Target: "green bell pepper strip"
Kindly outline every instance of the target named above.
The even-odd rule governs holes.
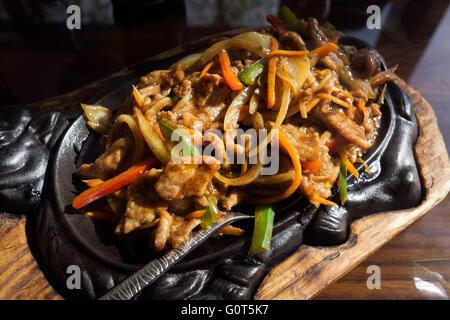
[[[159,123],[160,130],[165,139],[165,143],[169,148],[172,151],[176,144],[181,143],[182,149],[182,156],[195,156],[200,155],[200,153],[195,146],[190,137],[183,129],[179,128],[177,124],[167,119],[162,119]]]
[[[288,29],[298,32],[302,37],[309,38],[309,33],[307,27],[307,22],[302,19],[298,19],[294,13],[285,5],[283,5],[280,10],[279,13],[279,17],[285,24]]]
[[[110,196],[106,197],[106,200],[111,209],[116,216],[120,216],[125,210],[126,206],[126,202],[124,199],[120,199],[113,196]]]
[[[270,206],[256,206],[255,213],[255,221],[253,234],[251,243],[250,250],[253,254],[261,253],[267,251],[270,247],[271,240],[273,229],[273,223],[275,214],[273,210]]]
[[[255,82],[257,77],[263,72],[265,65],[265,58],[261,58],[263,59],[258,60],[251,65],[245,69],[240,73],[239,78],[244,84],[249,85],[253,85]]]
[[[347,168],[345,164],[342,160],[340,160],[340,164],[339,181],[340,196],[341,200],[341,204],[344,205],[347,199],[347,183],[346,178],[347,172]]]
[[[217,205],[217,199],[212,195],[208,195],[207,198],[208,202],[208,206],[206,208],[206,213],[200,218],[201,220],[201,225],[203,229],[207,229],[210,225],[217,221],[219,217],[219,211]]]

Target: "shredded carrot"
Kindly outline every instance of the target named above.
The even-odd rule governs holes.
[[[330,53],[336,51],[339,47],[335,44],[331,42],[328,43],[314,50],[309,52],[309,55],[312,55],[325,56]]]
[[[321,160],[319,159],[316,160],[303,162],[301,164],[303,168],[308,170],[314,173],[318,171],[320,169],[321,165]]]
[[[267,106],[270,110],[275,104],[275,85],[276,71],[277,57],[275,56],[268,59],[268,65],[267,88]],[[271,35],[270,40],[270,51],[273,52],[277,50],[278,48],[278,42]]]
[[[370,174],[370,172],[371,172],[369,167],[365,162],[364,160],[359,157],[355,160],[358,162],[362,163],[365,169],[365,172]]]
[[[134,85],[132,86],[133,90],[133,95],[136,102],[139,108],[140,108],[141,110],[144,105],[144,100],[142,96],[135,86]]]
[[[306,111],[308,112],[321,101],[320,100],[319,98],[315,98],[306,105]]]
[[[274,56],[305,56],[309,54],[309,51],[303,51],[285,50],[273,50],[275,51],[271,51],[267,58],[269,59]]]
[[[198,218],[202,217],[206,212],[206,210],[204,209],[202,210],[198,210],[185,215],[184,216],[185,219],[189,219]]]
[[[244,234],[245,234],[245,230],[229,225],[227,225],[218,231],[218,233],[226,234],[229,235],[240,236]]]
[[[306,102],[301,99],[300,98],[299,106],[299,110],[302,118],[306,119],[307,117],[307,109],[305,103]]]
[[[109,213],[102,211],[87,211],[83,213],[90,217],[97,219],[104,220],[110,220],[111,218],[111,213]]]
[[[223,77],[230,88],[230,89],[235,90],[241,90],[243,87],[243,85],[232,69],[231,63],[229,57],[229,56],[226,50],[223,50],[219,52],[219,61],[221,68]]]
[[[381,92],[377,101],[377,104],[381,106],[381,103],[382,105],[384,99],[385,93],[387,86],[387,84],[384,84],[384,86]]]
[[[367,108],[364,105],[361,101],[362,100],[358,99],[356,101],[356,105],[358,109],[362,112],[364,117],[363,122],[363,124],[366,124],[367,121],[369,116]]]
[[[104,182],[103,180],[99,179],[90,179],[86,180],[81,180],[89,186],[87,187],[94,187]]]
[[[206,74],[211,68],[215,63],[215,61],[213,61],[211,62],[204,67],[199,76],[199,78],[201,78],[206,75]]]
[[[325,199],[317,195],[313,195],[308,198],[316,207],[319,207],[319,204],[327,205],[332,206],[337,206],[337,204],[331,201]]]
[[[357,179],[359,178],[359,174],[355,167],[353,165],[344,154],[340,151],[338,151],[339,156],[342,161],[343,161],[347,168]]]
[[[351,100],[352,103],[354,100],[354,98],[352,94],[345,90],[341,89],[337,89],[336,91],[340,94]]]
[[[295,175],[290,186],[281,194],[274,196],[270,197],[251,200],[252,204],[266,204],[276,202],[287,198],[293,194],[298,188],[300,184],[302,176],[302,166],[299,159],[297,154],[294,148],[285,135],[281,131],[277,130],[273,139],[277,139],[278,138],[280,145],[289,155],[293,164],[295,172]]]
[[[351,105],[350,105],[346,102],[336,97],[329,94],[324,93],[320,93],[316,95],[318,96],[317,97],[321,98],[321,99],[333,101],[333,102],[346,108],[351,108]]]

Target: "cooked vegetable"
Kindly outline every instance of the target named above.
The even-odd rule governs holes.
[[[230,89],[235,90],[240,90],[243,88],[243,84],[239,81],[239,79],[236,75],[232,69],[230,61],[228,54],[226,50],[223,50],[219,52],[219,61],[221,68],[223,76]]]
[[[136,103],[138,107],[142,109],[144,105],[144,99],[136,87],[134,85],[132,86],[133,90],[133,95]]]
[[[258,60],[251,65],[243,71],[240,73],[239,78],[244,84],[249,85],[254,85],[257,77],[263,72],[265,65],[265,58],[261,58],[263,59]]]
[[[347,168],[343,160],[341,158],[340,163],[339,182],[340,196],[341,200],[341,204],[344,205],[347,199],[347,183],[346,179],[347,173]]]
[[[97,132],[101,134],[105,134],[111,125],[112,115],[108,108],[98,105],[93,105],[81,104],[82,108],[87,119],[87,125]]]
[[[373,87],[375,87],[388,81],[391,81],[393,78],[395,74],[395,72],[398,67],[398,65],[395,65],[395,66],[385,71],[378,74],[370,79],[370,85]]]
[[[320,204],[332,206],[337,206],[337,204],[331,201],[325,199],[319,196],[314,194],[315,195],[310,196],[309,198],[310,202],[314,204],[314,206],[319,207],[320,205]]]
[[[267,107],[270,109],[274,106],[275,102],[275,83],[276,71],[277,57],[273,56],[269,58],[268,63],[267,89]],[[270,52],[275,52],[278,48],[278,42],[272,37],[270,37]]]
[[[302,37],[309,38],[309,34],[306,21],[298,19],[294,13],[285,5],[283,5],[280,10],[279,12],[279,16],[280,18],[285,24],[288,29],[298,32]]]
[[[209,195],[207,196],[208,204],[205,214],[201,216],[201,221],[202,221],[201,225],[203,229],[207,229],[210,225],[217,221],[219,217],[219,210],[217,207],[217,200],[213,195]]]
[[[346,166],[346,167],[358,180],[359,176],[358,172],[351,162],[349,161],[345,155],[345,154],[340,151],[338,153],[341,160]]]
[[[126,206],[126,201],[123,199],[117,198],[113,196],[107,196],[106,199],[111,209],[116,216],[120,216],[124,211]]]
[[[320,168],[322,163],[320,159],[318,159],[316,160],[304,162],[301,163],[302,167],[303,168],[308,170],[314,173],[318,171]]]
[[[83,192],[74,198],[72,205],[75,209],[79,209],[85,206],[114,192],[119,190],[128,185],[140,176],[144,171],[154,167],[158,164],[158,161],[152,157],[133,166],[127,170],[113,178],[110,179],[94,187],[88,189]]]
[[[174,148],[176,144],[180,143],[182,148],[181,150],[181,154],[176,155],[172,154],[172,159],[173,157],[188,156],[193,156],[200,155],[191,138],[189,134],[183,129],[179,128],[176,124],[171,121],[167,119],[162,119],[159,124],[159,127],[167,145],[170,150]]]
[[[336,51],[339,47],[335,44],[331,42],[328,43],[310,52],[309,51],[309,55],[314,55],[321,56],[319,57],[325,56],[330,53]]]
[[[228,235],[241,236],[245,234],[245,230],[244,230],[240,228],[229,225],[225,226],[217,232],[220,233]]]
[[[199,78],[201,78],[205,76],[205,75],[211,68],[215,63],[213,60],[212,62],[208,63],[202,70],[199,76]]]
[[[155,130],[149,123],[138,108],[133,108],[137,118],[139,127],[145,141],[155,157],[162,163],[164,164],[170,161],[170,155],[164,143]]]
[[[255,218],[254,229],[252,238],[251,242],[250,251],[254,254],[258,254],[269,250],[272,236],[274,216],[275,214],[273,210],[270,206],[258,206],[255,210]]]

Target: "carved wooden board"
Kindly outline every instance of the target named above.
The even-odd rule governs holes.
[[[397,77],[396,82],[409,94],[415,106],[415,111],[421,132],[415,150],[426,193],[425,199],[419,207],[394,213],[390,212],[375,214],[356,221],[352,224],[349,239],[345,244],[335,247],[326,247],[322,248],[303,245],[291,256],[270,271],[255,294],[255,299],[310,299],[348,272],[412,223],[423,216],[446,196],[450,189],[450,164],[446,148],[437,124],[437,120],[431,107],[417,92]],[[62,299],[50,285],[40,269],[30,250],[26,233],[26,218],[16,219],[4,214],[0,216],[0,252],[2,256],[0,260],[0,299]]]

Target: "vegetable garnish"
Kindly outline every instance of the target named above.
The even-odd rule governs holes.
[[[231,65],[230,60],[228,54],[226,50],[223,50],[219,52],[219,61],[221,68],[223,76],[230,89],[235,90],[240,90],[243,88],[243,84],[241,83],[239,79],[233,71]]]
[[[144,105],[144,99],[138,90],[134,85],[132,85],[133,91],[133,95],[137,105],[140,109],[142,109]]]
[[[364,117],[363,120],[363,124],[366,124],[367,120],[368,120],[369,114],[367,109],[363,103],[360,99],[357,99],[356,101],[356,105],[358,109],[362,112]]]
[[[98,105],[93,105],[81,104],[84,114],[87,119],[87,125],[95,131],[101,134],[105,134],[111,126],[112,115],[108,108]]]
[[[200,217],[201,221],[202,221],[201,225],[203,229],[207,229],[210,225],[217,221],[219,217],[219,210],[217,206],[217,198],[212,195],[208,195],[207,197],[208,203],[205,214]]]
[[[164,136],[165,142],[171,151],[176,144],[181,143],[182,149],[182,156],[193,156],[200,155],[200,153],[197,149],[192,141],[191,137],[182,129],[178,127],[176,123],[164,118],[159,123],[159,127],[163,136]]]
[[[388,81],[392,80],[392,79],[395,74],[395,72],[398,67],[398,65],[394,65],[396,66],[392,67],[389,69],[380,73],[379,73],[370,79],[369,82],[372,87],[374,87],[378,85],[383,84]]]
[[[263,59],[258,60],[251,65],[240,73],[239,78],[244,84],[249,85],[253,85],[255,82],[257,77],[263,72],[265,65],[266,58],[261,58]]]
[[[254,254],[258,254],[266,251],[270,248],[270,244],[273,230],[273,223],[275,214],[273,210],[270,206],[258,206],[255,210],[255,218],[254,229],[251,242],[250,251]]]
[[[119,190],[128,185],[135,180],[145,171],[156,166],[158,162],[155,158],[151,157],[131,167],[127,170],[116,176],[94,187],[88,189],[83,192],[74,198],[72,205],[75,209],[79,209],[89,204],[114,192]]]
[[[316,98],[312,100],[306,105],[306,112],[312,111],[311,110],[312,108],[317,105],[320,101],[320,99],[318,98]]]
[[[317,55],[321,57],[325,56],[332,52],[336,51],[339,47],[335,44],[331,42],[329,42],[324,45],[314,50],[309,52],[309,55]]]
[[[319,93],[318,92],[317,97],[324,100],[329,100],[348,109],[352,107],[346,102],[332,95],[325,93]]]
[[[344,205],[347,199],[347,183],[346,178],[347,172],[347,168],[343,160],[341,158],[340,163],[340,167],[339,178],[339,186],[340,192],[341,204]]]
[[[184,216],[185,219],[189,219],[198,218],[202,217],[206,212],[206,210],[204,209],[202,210],[198,210],[185,215]]]
[[[302,176],[302,167],[300,161],[296,152],[293,146],[282,132],[278,130],[274,137],[274,140],[278,138],[280,145],[289,155],[293,164],[295,172],[295,176],[291,184],[284,192],[280,194],[275,196],[257,199],[253,199],[251,202],[254,204],[266,204],[276,202],[287,198],[293,194],[299,187]]]
[[[269,54],[267,58],[270,58],[276,56],[299,57],[309,55],[309,51],[302,51],[284,50],[275,50]]]
[[[357,162],[362,163],[365,169],[365,172],[370,174],[371,172],[369,167],[364,160],[359,157],[356,160]]]
[[[309,33],[307,27],[307,22],[302,19],[298,19],[294,13],[285,5],[283,5],[280,10],[279,12],[279,16],[282,22],[286,25],[288,29],[298,32],[302,37],[309,38]]]
[[[241,236],[244,234],[245,234],[245,230],[244,230],[240,228],[229,225],[225,226],[217,232],[220,233],[228,235]]]
[[[313,195],[308,198],[309,199],[311,203],[312,202],[315,207],[319,207],[320,204],[332,206],[337,206],[337,204],[331,201],[325,199],[317,195]]]
[[[215,63],[215,61],[211,61],[213,62],[208,63],[203,69],[200,74],[199,77],[200,78],[204,77],[206,74],[211,68]]]
[[[314,173],[318,171],[320,169],[322,161],[319,159],[316,160],[303,162],[301,164],[303,168],[308,170]]]
[[[278,57],[274,56],[268,59],[268,65],[267,88],[267,106],[269,109],[273,108],[273,107],[275,103],[275,86],[276,70],[277,58]],[[278,49],[278,42],[271,35],[270,40],[270,51],[273,52]]]
[[[359,178],[359,174],[355,167],[353,165],[341,151],[338,152],[338,153],[341,160],[345,164],[348,169],[356,178],[357,179]]]

